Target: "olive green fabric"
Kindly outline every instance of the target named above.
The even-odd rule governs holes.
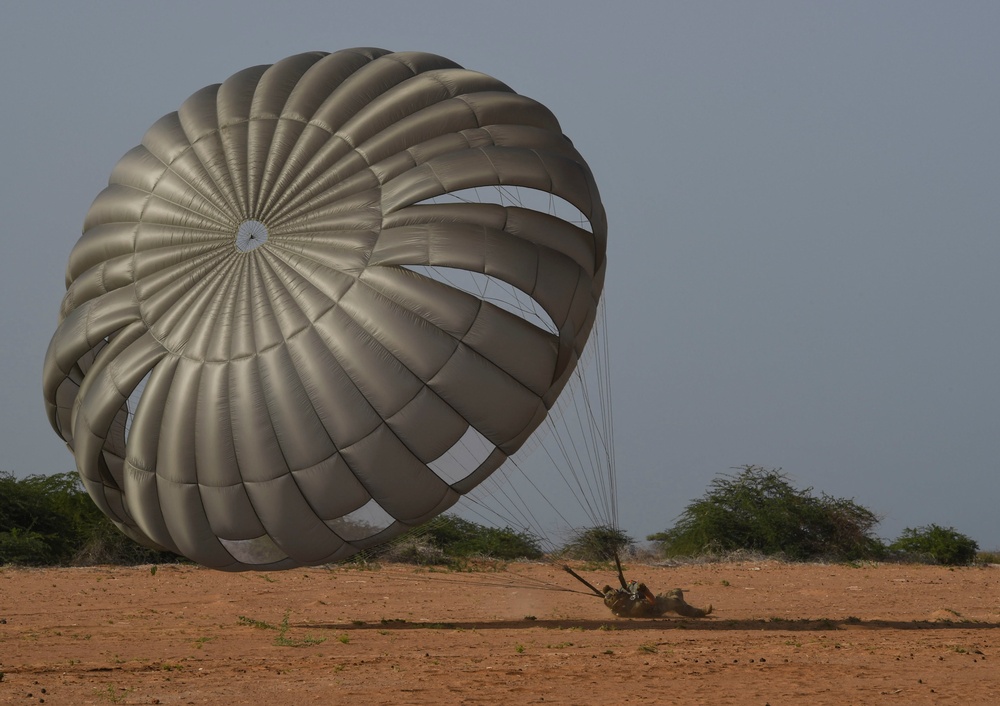
[[[243,71],[193,94],[179,109],[156,122],[114,168],[108,186],[94,201],[69,260],[60,322],[44,361],[44,394],[50,422],[72,451],[86,487],[98,505],[130,536],[222,570],[275,569],[337,561],[437,516],[502,464],[542,422],[575,366],[591,330],[604,279],[606,223],[594,177],[549,110],[494,79],[432,54],[360,48],[331,53],[307,53]],[[412,268],[421,266],[467,270],[511,284],[545,310],[555,332]],[[467,188],[514,185],[544,191],[576,206],[589,222],[590,230],[537,210],[493,203],[429,203],[432,198]],[[434,465],[447,454],[470,459],[461,473],[444,474]]]

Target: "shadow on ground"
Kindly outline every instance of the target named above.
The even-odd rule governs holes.
[[[369,622],[358,621],[347,623],[298,623],[294,627],[343,631],[382,630],[423,630],[434,629],[457,630],[514,630],[531,628],[632,631],[650,630],[751,631],[791,632],[800,631],[863,630],[990,630],[1000,628],[1000,623],[968,621],[928,620],[907,621],[844,619],[763,619],[729,620],[708,617],[703,619],[615,620],[584,620],[534,619],[456,622],[409,622],[397,619]]]

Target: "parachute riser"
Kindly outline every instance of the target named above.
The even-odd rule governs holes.
[[[629,589],[628,583],[624,577],[622,567],[618,553],[616,549],[614,553],[614,558],[618,576],[622,589],[627,590]]]
[[[561,568],[582,583],[596,595],[603,599],[604,595],[603,593],[585,579],[574,571],[567,565],[565,565]]]

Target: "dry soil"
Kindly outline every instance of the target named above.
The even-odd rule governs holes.
[[[257,706],[312,704],[760,704],[1000,704],[1000,566],[954,569],[911,565],[792,565],[768,561],[668,567],[629,565],[626,572],[657,590],[681,586],[691,604],[715,606],[708,619],[627,620],[613,617],[595,596],[549,589],[586,589],[552,564],[514,564],[499,572],[454,573],[397,565],[360,569],[343,566],[272,573],[227,574],[187,565],[130,568],[0,569],[0,704],[253,704]],[[576,568],[598,587],[614,581],[613,573]]]

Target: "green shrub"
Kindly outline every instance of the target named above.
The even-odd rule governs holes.
[[[16,528],[0,532],[0,564],[10,564],[34,566],[44,565],[51,562],[51,550],[45,536],[33,531]]]
[[[906,528],[903,533],[888,549],[893,552],[914,560],[955,566],[972,564],[977,558],[978,544],[967,536],[958,532],[953,528],[943,528],[935,524],[914,528]]]
[[[95,513],[100,514],[80,488],[76,474],[36,475],[19,480],[8,472],[0,472],[0,563],[16,563],[28,565],[48,565],[68,562],[82,542]]]
[[[835,498],[824,494],[817,498],[811,494],[811,488],[801,491],[793,488],[784,472],[749,465],[741,467],[739,474],[716,477],[704,496],[688,505],[672,528],[647,538],[659,543],[664,555],[670,557],[725,553],[746,550],[798,560],[824,558],[838,560],[872,559],[883,555],[884,545],[871,533],[880,520],[875,513],[849,499]]]
[[[480,556],[503,560],[536,559],[542,556],[538,538],[528,533],[516,531],[508,527],[502,528],[489,527],[451,515],[443,515],[411,531],[383,548],[374,550],[375,556],[390,561],[421,564],[450,564],[456,559]]]
[[[498,559],[510,560],[523,558],[536,559],[542,556],[538,538],[528,533],[516,531],[508,527],[500,528],[488,527],[450,515],[445,515],[430,523],[427,528],[427,536],[430,542],[448,555],[461,557],[478,556],[486,556]]]
[[[600,525],[577,531],[562,549],[560,554],[568,558],[592,562],[607,562],[623,554],[634,544],[634,540],[622,530],[606,525]]]
[[[77,473],[61,473],[48,476],[34,475],[19,479],[7,472],[0,471],[0,564],[15,564],[32,566],[107,563],[121,564],[158,563],[179,560],[175,555],[141,546],[120,532],[92,501],[84,489]]]

